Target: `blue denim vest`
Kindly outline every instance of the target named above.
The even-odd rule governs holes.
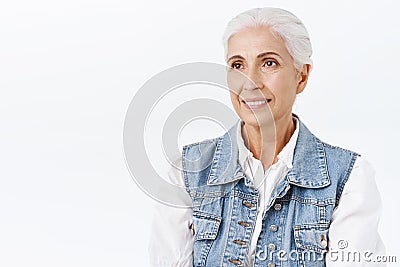
[[[271,201],[267,203],[262,229],[257,242],[256,256],[254,260],[254,266],[325,266],[325,254],[327,250],[329,225],[333,211],[337,204],[358,154],[323,142],[313,135],[296,115],[299,121],[299,133],[293,157],[293,167],[272,194]],[[194,235],[194,266],[212,267],[227,266],[244,266],[249,249],[249,245],[253,231],[258,207],[258,190],[252,186],[252,181],[244,174],[238,161],[238,149],[236,139],[236,124],[220,137],[184,146],[182,154],[183,170],[186,188],[192,199]]]

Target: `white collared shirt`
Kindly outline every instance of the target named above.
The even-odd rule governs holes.
[[[259,236],[262,228],[262,222],[266,208],[271,200],[272,195],[278,185],[292,167],[293,157],[299,130],[297,118],[295,118],[295,130],[290,139],[277,156],[278,161],[269,167],[265,174],[261,161],[253,157],[252,152],[246,148],[242,135],[243,122],[240,123],[240,127],[237,128],[237,140],[239,152],[239,162],[246,176],[253,180],[256,185],[255,186],[259,188],[259,207],[257,211],[255,227],[250,243],[250,248],[248,257],[245,266],[253,266],[257,242]]]
[[[345,250],[362,254],[367,251],[373,252],[373,256],[384,255],[385,248],[378,232],[378,224],[381,211],[381,199],[375,181],[375,171],[363,157],[358,157],[348,180],[345,185],[338,205],[333,213],[328,238],[329,242],[328,247],[329,251],[342,251],[338,246],[344,240],[348,246]],[[189,228],[192,220],[192,208],[178,208],[156,203],[154,213],[149,250],[150,262],[151,266],[164,267],[193,267],[193,236]],[[242,136],[242,122],[238,124],[237,132],[239,152],[239,161],[247,177],[255,181],[264,181],[259,188],[259,208],[256,219],[254,231],[250,243],[250,248],[247,261],[245,266],[252,266],[257,242],[262,228],[262,220],[265,208],[270,201],[273,192],[281,180],[292,167],[293,156],[299,129],[296,117],[296,129],[288,142],[277,156],[278,161],[274,164],[264,173],[261,162],[255,158],[245,145]],[[335,254],[326,254],[326,267],[359,266],[387,266],[384,264],[367,262],[361,255],[361,262],[344,262]],[[171,168],[167,176],[169,182],[181,186],[185,186],[182,173],[176,168]],[[174,162],[178,165],[182,164],[180,158]]]

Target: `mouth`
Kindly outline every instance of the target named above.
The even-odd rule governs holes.
[[[251,109],[256,109],[265,108],[272,100],[273,99],[258,98],[256,99],[245,99],[241,101],[243,103],[246,108]]]

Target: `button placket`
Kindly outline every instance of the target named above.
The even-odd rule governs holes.
[[[257,210],[256,211],[257,203],[256,198],[248,198],[244,197],[238,201],[234,209],[240,209],[244,211],[242,216],[241,216],[235,221],[242,227],[233,227],[234,234],[234,238],[230,239],[231,245],[228,247],[231,247],[233,257],[226,259],[231,263],[238,266],[244,266],[245,262],[242,257],[246,257],[246,249],[250,241],[245,238],[249,235],[250,229],[253,225]]]
[[[278,230],[278,226],[274,224],[272,224],[271,226],[270,224],[269,230],[272,232],[277,232]],[[276,249],[276,245],[272,243],[271,242],[268,246],[268,249],[272,251],[275,251]],[[275,267],[275,264],[273,262],[269,262],[271,263],[268,263],[267,267]]]

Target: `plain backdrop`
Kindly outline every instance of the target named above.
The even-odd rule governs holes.
[[[376,169],[376,180],[381,193],[384,207],[380,228],[389,255],[400,255],[398,224],[399,216],[398,133],[400,129],[397,115],[400,111],[399,102],[398,73],[400,38],[399,4],[394,1],[282,1],[134,1],[116,0],[22,1],[1,1],[0,8],[0,254],[0,267],[22,266],[75,266],[148,266],[147,246],[154,200],[141,191],[132,178],[125,164],[122,141],[124,119],[127,108],[136,91],[154,75],[168,68],[179,64],[198,61],[224,63],[221,37],[226,23],[237,14],[252,7],[274,6],[284,8],[296,14],[305,24],[310,34],[314,50],[313,59],[315,64],[306,89],[297,99],[294,109],[310,129],[322,140],[357,151],[367,158]],[[194,123],[181,135],[180,144],[220,133],[214,125],[209,125],[210,131],[200,132],[196,130],[202,123]],[[185,93],[207,96],[210,88],[187,86]],[[159,108],[160,114],[168,114],[169,108],[179,105],[178,97],[170,97],[165,110]],[[160,135],[156,126],[149,128],[149,137],[156,144]],[[159,147],[149,144],[149,158],[156,159]],[[219,95],[223,102],[224,92]]]

